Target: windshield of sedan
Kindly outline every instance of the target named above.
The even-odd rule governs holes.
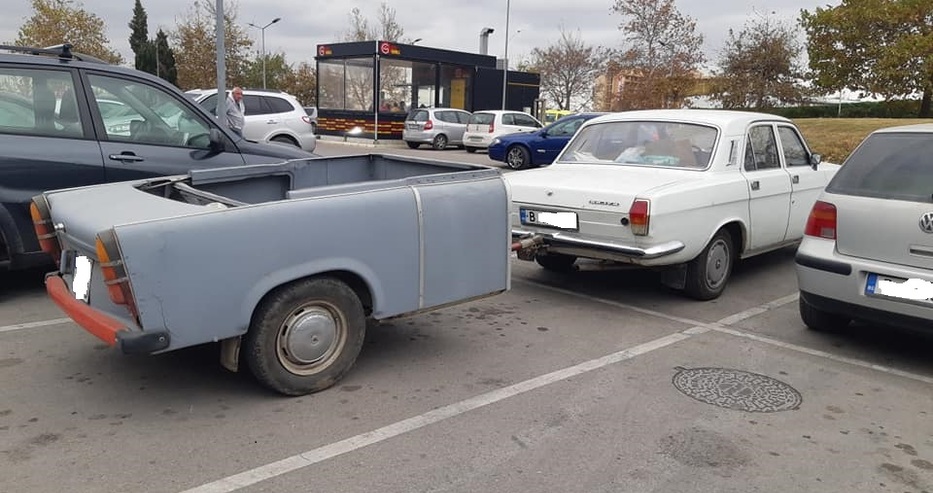
[[[710,164],[713,146],[716,141],[718,130],[713,127],[689,123],[661,121],[623,121],[601,123],[582,128],[558,159],[558,163],[584,163],[673,167],[687,169],[706,169]]]

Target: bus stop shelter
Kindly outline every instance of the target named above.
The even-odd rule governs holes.
[[[502,109],[503,83],[507,89],[505,109],[532,112],[540,93],[540,78],[538,74],[511,70],[506,75],[498,66],[494,56],[454,51],[386,41],[366,41],[317,45],[316,55],[318,116],[318,133],[322,135],[351,136],[377,140],[401,139],[405,117],[413,107],[445,107],[473,111]]]

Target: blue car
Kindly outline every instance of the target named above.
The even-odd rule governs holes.
[[[602,112],[591,112],[568,115],[534,132],[507,134],[494,139],[488,149],[488,155],[490,159],[506,163],[510,168],[518,170],[552,163],[574,134],[585,121],[606,114]]]

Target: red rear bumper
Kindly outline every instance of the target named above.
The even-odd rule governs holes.
[[[75,298],[62,277],[55,273],[46,277],[45,283],[48,294],[57,305],[76,323],[90,333],[112,346],[116,345],[118,333],[129,330],[125,324]]]

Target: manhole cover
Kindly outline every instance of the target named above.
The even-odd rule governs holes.
[[[701,368],[687,369],[678,367],[673,379],[674,386],[684,394],[702,402],[725,408],[750,412],[777,412],[797,409],[803,401],[799,392],[788,384],[767,376],[738,370],[719,368]]]

